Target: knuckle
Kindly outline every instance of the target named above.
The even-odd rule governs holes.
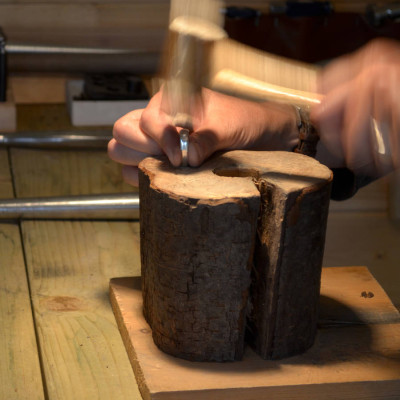
[[[122,134],[126,128],[126,123],[123,117],[122,117],[114,123],[113,130],[113,136],[116,141],[120,141],[123,134]]]
[[[110,158],[115,161],[116,146],[117,144],[115,140],[113,139],[112,139],[108,142],[107,147],[107,153]]]
[[[143,111],[139,120],[139,128],[144,132],[148,132],[149,130],[148,128],[150,120],[151,120],[150,113],[148,109],[143,110]]]

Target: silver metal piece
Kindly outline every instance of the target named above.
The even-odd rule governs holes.
[[[180,138],[180,145],[182,156],[181,166],[186,167],[188,164],[188,157],[189,137],[189,130],[187,129],[182,129],[179,134]]]
[[[57,55],[61,54],[84,55],[113,55],[136,54],[145,53],[145,50],[137,49],[128,49],[106,48],[79,47],[67,46],[38,45],[25,44],[6,44],[5,47],[6,53],[13,54],[46,54]]]
[[[105,149],[112,136],[109,131],[83,132],[70,132],[67,131],[63,132],[17,132],[0,134],[0,146],[28,147],[55,148],[97,148]]]
[[[375,162],[378,167],[384,171],[388,168],[392,166],[392,156],[390,144],[390,129],[387,123],[377,121],[375,118],[371,117],[371,134],[374,151]]]
[[[138,193],[125,193],[123,194],[95,195],[78,196],[25,198],[7,199],[0,200],[0,219],[64,219],[95,220],[137,220],[139,217],[139,198]]]

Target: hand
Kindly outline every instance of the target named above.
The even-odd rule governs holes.
[[[312,108],[311,118],[319,128],[321,141],[329,153],[324,153],[331,158],[325,164],[336,167],[346,166],[357,174],[379,177],[400,166],[400,45],[396,42],[381,39],[371,42],[355,53],[338,59],[330,64],[322,71],[319,84],[321,92],[326,95],[320,106]]]
[[[268,103],[257,103],[239,99],[203,89],[202,94],[202,102],[203,108],[194,120],[194,131],[190,136],[188,156],[188,164],[193,167],[199,166],[207,158],[216,151],[227,149],[290,150],[296,145],[298,135],[296,113],[293,107]],[[135,186],[138,186],[138,163],[149,155],[157,155],[166,154],[172,165],[178,167],[181,163],[181,153],[179,145],[178,129],[171,124],[169,116],[163,112],[161,106],[162,92],[158,92],[151,100],[146,109],[133,111],[124,116],[115,123],[113,131],[114,138],[109,142],[108,151],[110,158],[124,165],[123,174],[125,181]]]

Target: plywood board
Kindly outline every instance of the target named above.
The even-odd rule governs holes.
[[[139,278],[128,278],[112,279],[110,283],[110,294],[114,312],[144,399],[257,399],[262,398],[285,399],[378,399],[398,399],[400,391],[400,325],[398,312],[365,267],[353,268],[337,268],[327,269],[323,271],[321,326],[314,346],[305,354],[280,361],[264,361],[247,348],[243,361],[231,363],[193,363],[166,355],[154,345],[149,327],[143,318],[140,282]],[[376,323],[383,312],[385,323]]]

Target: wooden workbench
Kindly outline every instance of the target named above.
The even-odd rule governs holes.
[[[141,397],[108,299],[108,286],[110,277],[139,274],[139,249],[138,222],[64,221],[26,221],[21,223],[0,221],[0,399],[141,399]],[[0,198],[12,197],[106,193],[133,191],[132,188],[122,183],[120,168],[108,158],[105,151],[53,151],[18,149],[0,149]],[[60,119],[58,111],[52,117],[60,129],[67,128]],[[21,123],[23,131],[30,127],[25,125]]]
[[[138,276],[140,272],[139,251],[139,227],[137,222],[63,221],[25,221],[20,223],[0,221],[0,399],[64,399],[114,399],[142,399],[107,295],[110,278],[125,276]],[[133,190],[121,182],[120,168],[109,160],[105,152],[83,151],[53,151],[18,149],[0,150],[0,198],[14,197],[102,193]]]

